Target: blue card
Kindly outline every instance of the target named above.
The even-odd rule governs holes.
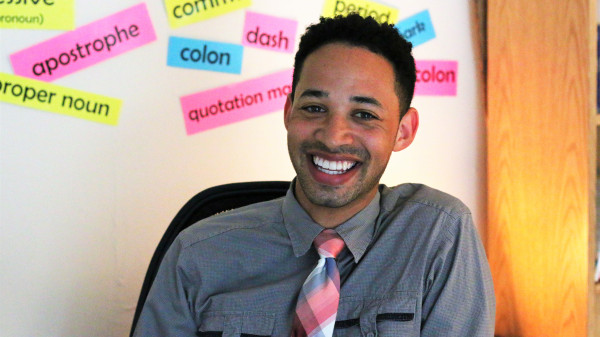
[[[428,9],[408,18],[401,21],[396,24],[396,27],[405,39],[412,43],[414,47],[424,43],[436,37],[435,31],[431,19]]]
[[[241,73],[243,54],[243,45],[175,37],[171,36],[169,39],[167,65],[176,67],[214,71],[237,74]]]

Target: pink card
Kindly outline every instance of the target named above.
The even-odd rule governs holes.
[[[293,53],[295,46],[295,39],[297,27],[297,21],[246,11],[244,27],[243,32],[242,45],[252,47],[288,53]]]
[[[292,70],[288,69],[262,77],[185,96],[180,98],[186,129],[188,135],[226,125],[280,110],[283,110],[287,95],[291,92]]]
[[[457,92],[457,75],[458,61],[415,61],[417,70],[417,80],[415,86],[415,95],[427,95],[450,96],[456,96]]]
[[[49,82],[123,53],[156,40],[156,35],[145,4],[141,3],[127,9],[60,35],[48,40],[10,55],[12,66],[15,74],[30,78]]]

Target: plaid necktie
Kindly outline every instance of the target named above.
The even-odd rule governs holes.
[[[339,273],[335,259],[344,246],[344,240],[332,229],[325,229],[314,239],[314,244],[317,249],[320,258],[316,266],[306,280],[300,292],[296,308],[295,320],[292,333],[292,337],[301,337],[305,336],[310,337],[328,337],[332,336],[338,308],[340,292],[340,282]]]

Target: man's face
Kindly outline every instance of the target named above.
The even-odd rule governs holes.
[[[363,48],[340,43],[332,43],[319,48],[305,59],[293,99],[288,98],[285,109],[285,124],[288,134],[288,150],[297,175],[296,194],[303,207],[347,208],[353,210],[359,210],[366,206],[373,198],[392,151],[397,151],[407,146],[399,144],[400,130],[399,126],[400,106],[399,99],[395,91],[395,75],[391,64],[383,57]]]

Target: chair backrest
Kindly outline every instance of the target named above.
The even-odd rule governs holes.
[[[182,207],[171,222],[159,243],[151,259],[141,290],[134,316],[130,336],[132,336],[143,306],[164,255],[174,240],[181,231],[200,220],[218,213],[255,203],[274,199],[285,195],[290,185],[290,181],[261,181],[257,182],[246,182],[221,185],[209,188],[195,195]]]

